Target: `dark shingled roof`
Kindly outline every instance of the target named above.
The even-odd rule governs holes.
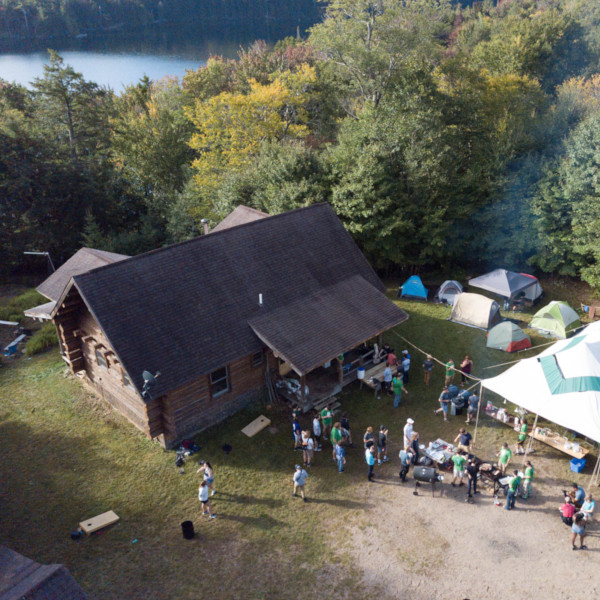
[[[359,274],[315,292],[290,304],[250,319],[249,323],[255,332],[268,346],[274,350],[300,374],[305,374],[362,342],[407,319],[408,315],[394,304],[380,291],[363,279]]]
[[[245,224],[271,216],[269,214],[243,205],[239,205],[226,217],[216,226],[211,231],[211,232],[221,231],[238,225]]]
[[[6,547],[0,545],[0,600],[65,600],[87,600],[87,596],[66,568],[61,564],[41,565],[26,557],[13,551]]]
[[[59,299],[72,277],[99,267],[129,258],[128,256],[84,247],[79,250],[41,284],[37,287],[37,291],[49,299],[55,301]]]
[[[318,204],[207,235],[131,258],[75,277],[74,283],[109,340],[123,366],[138,389],[143,387],[142,370],[161,371],[153,395],[160,395],[240,358],[260,350],[263,345],[247,322],[252,319],[310,297],[320,291],[358,275],[381,293],[386,289],[328,204]],[[319,336],[327,348],[329,353],[329,339]],[[264,307],[259,307],[259,294],[263,295]],[[361,331],[357,344],[367,337]],[[380,310],[380,302],[371,312]]]

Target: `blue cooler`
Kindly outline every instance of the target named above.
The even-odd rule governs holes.
[[[570,465],[571,471],[578,473],[582,472],[585,467],[586,463],[586,459],[584,458],[580,459],[576,458],[574,458],[570,461]]]

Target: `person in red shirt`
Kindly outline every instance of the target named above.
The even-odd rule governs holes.
[[[564,502],[559,509],[561,513],[561,519],[567,526],[571,527],[573,523],[573,517],[576,511],[575,505],[573,503],[570,497],[566,496]]]
[[[387,356],[387,362],[388,366],[392,367],[396,365],[397,363],[397,358],[393,352],[389,352]]]

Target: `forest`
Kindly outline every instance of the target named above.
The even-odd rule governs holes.
[[[201,234],[203,217],[214,225],[240,203],[274,214],[321,201],[329,202],[374,265],[384,271],[500,267],[579,277],[597,288],[600,284],[600,177],[600,4],[595,0],[508,0],[461,6],[447,0],[330,0],[321,19],[302,40],[288,37],[271,47],[259,41],[240,51],[236,60],[213,56],[203,68],[188,72],[184,79],[141,80],[118,95],[85,79],[51,51],[44,74],[29,89],[0,81],[0,235],[5,273],[24,267],[23,250],[45,250],[60,264],[82,245],[133,255]]]

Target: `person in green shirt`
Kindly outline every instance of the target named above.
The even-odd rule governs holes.
[[[514,509],[515,504],[515,500],[518,489],[521,483],[521,479],[518,474],[518,470],[513,470],[513,476],[508,485],[506,505],[505,508],[506,510],[510,510]]]
[[[322,409],[321,414],[321,418],[323,433],[323,437],[326,439],[329,435],[331,431],[332,420],[333,416],[331,410],[331,404]]]
[[[333,427],[331,431],[330,438],[333,448],[333,458],[336,459],[336,453],[335,449],[337,443],[342,441],[343,435],[340,422],[336,422]]]
[[[466,462],[466,458],[464,454],[464,451],[460,450],[457,454],[453,455],[451,460],[454,464],[453,475],[453,479],[451,484],[454,488],[456,485],[456,480],[459,479],[459,486],[464,485],[463,479],[464,475],[464,467]]]
[[[526,499],[529,497],[531,490],[531,485],[534,475],[534,469],[530,461],[526,461],[525,466],[524,476],[522,489],[522,493],[521,495],[522,499]]]
[[[401,376],[396,375],[392,380],[392,384],[394,395],[394,403],[393,405],[395,409],[400,405],[401,401],[401,397],[402,393],[408,394],[408,392],[404,386],[403,379]]]
[[[527,437],[528,428],[528,424],[526,419],[524,419],[521,424],[520,431],[516,445],[516,454],[525,454],[525,451],[523,445],[528,436]]]
[[[500,452],[495,456],[499,457],[498,465],[500,469],[502,474],[504,475],[512,457],[512,453],[508,446],[506,442],[502,446]]]
[[[453,383],[455,370],[455,366],[453,360],[449,359],[445,366],[445,386],[448,386]]]

